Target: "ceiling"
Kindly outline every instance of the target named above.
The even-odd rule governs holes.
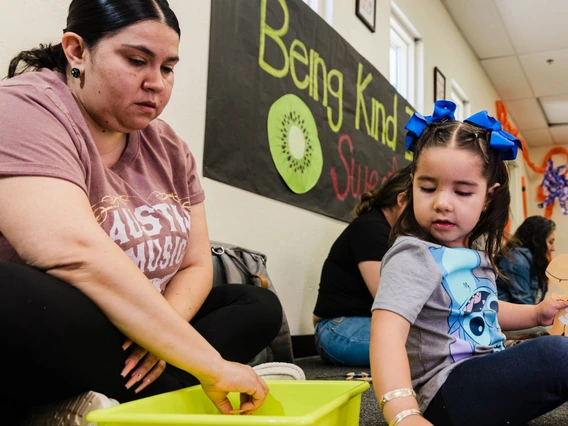
[[[506,107],[512,120],[520,131],[522,137],[529,146],[556,145],[568,144],[568,0],[442,0],[457,26],[474,51]]]

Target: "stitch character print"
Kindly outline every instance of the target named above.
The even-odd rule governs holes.
[[[471,356],[474,352],[476,345],[490,346],[494,345],[494,351],[504,350],[503,337],[497,319],[498,311],[498,297],[493,285],[489,279],[476,277],[473,272],[481,263],[480,255],[475,251],[467,249],[441,247],[437,248],[431,247],[430,251],[443,275],[442,285],[451,299],[448,321],[448,334],[455,338],[455,342],[450,345],[450,353],[455,362]]]

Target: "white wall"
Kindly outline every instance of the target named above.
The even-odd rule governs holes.
[[[269,271],[281,298],[293,335],[312,334],[311,315],[316,298],[321,266],[333,241],[345,227],[345,223],[207,179],[203,179],[211,239],[238,244],[264,252],[268,257]],[[447,79],[454,78],[471,99],[472,111],[487,109],[494,114],[497,95],[483,71],[439,0],[397,0],[397,4],[419,31],[424,41],[425,113],[431,113],[433,85],[433,68],[437,65],[445,74]],[[169,0],[178,17],[182,28],[181,61],[176,70],[176,85],[172,99],[163,116],[189,145],[199,162],[203,158],[210,14],[210,0]],[[4,75],[9,59],[20,50],[34,46],[39,43],[57,39],[65,25],[66,12],[69,0],[26,0],[14,1],[2,0],[2,11],[0,15],[0,72]],[[376,33],[371,33],[355,15],[355,0],[334,0],[333,27],[356,49],[387,77],[389,70],[389,35],[390,1],[377,0]]]

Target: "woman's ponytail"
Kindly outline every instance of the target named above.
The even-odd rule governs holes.
[[[11,60],[9,64],[7,78],[11,78],[21,74],[29,70],[33,71],[45,68],[58,71],[64,73],[67,65],[67,60],[62,48],[61,43],[57,44],[40,44],[38,48],[33,49],[21,52]]]
[[[353,216],[357,217],[367,212],[372,209],[375,204],[378,191],[370,191],[362,194],[360,201],[355,207],[353,211]]]
[[[364,193],[361,196],[360,202],[356,205],[353,211],[353,216],[356,217],[361,215],[367,212],[373,208],[384,209],[389,209],[398,206],[398,195],[405,192],[410,182],[410,166],[406,166],[406,167],[397,171],[387,179],[383,183],[381,187]]]

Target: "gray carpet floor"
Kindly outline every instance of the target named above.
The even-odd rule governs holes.
[[[347,373],[352,372],[362,372],[370,373],[370,370],[360,369],[362,368],[332,366],[323,362],[319,356],[314,356],[296,359],[296,364],[301,367],[304,371],[308,380],[344,380]],[[379,409],[372,387],[363,392],[361,401],[360,426],[388,426]],[[568,426],[568,402],[552,411],[528,423],[527,426]]]

